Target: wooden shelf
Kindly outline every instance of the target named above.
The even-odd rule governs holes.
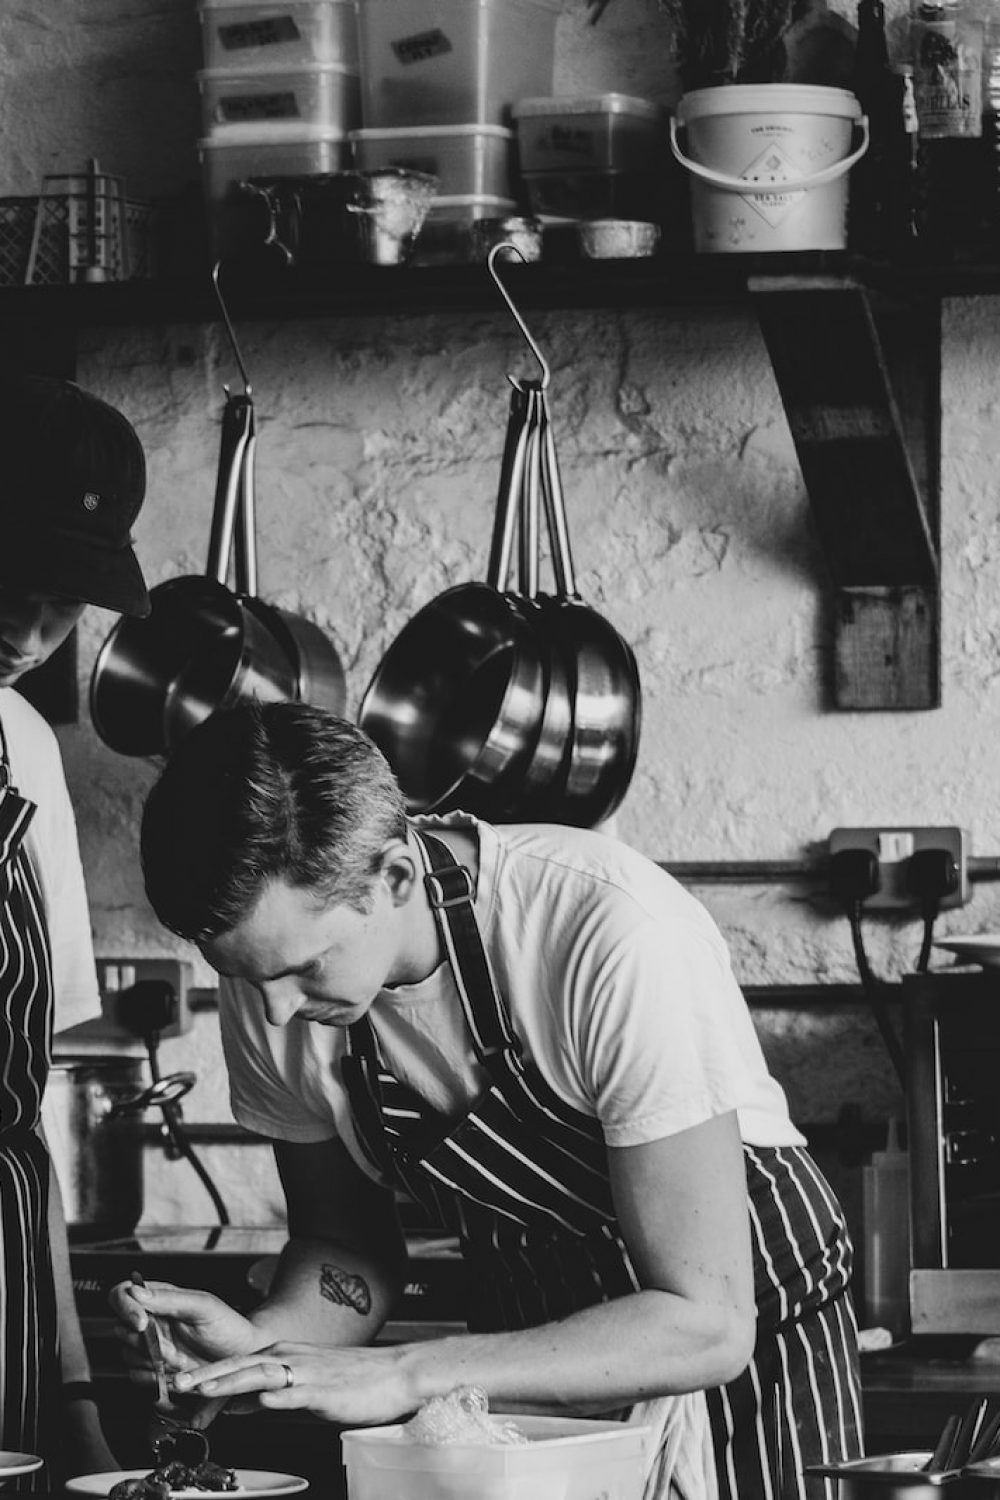
[[[943,298],[1000,294],[1000,264],[881,263],[838,252],[729,255],[664,254],[647,260],[510,263],[503,276],[521,310],[636,309],[687,311],[740,305],[755,312],[765,340],[828,562],[833,589],[832,653],[825,694],[831,707],[852,710],[920,710],[940,706],[939,463],[940,401],[940,309]],[[231,267],[221,277],[228,307],[235,321],[433,315],[503,310],[485,265],[380,267],[343,264],[314,279],[293,270],[254,274]],[[211,322],[220,316],[208,268],[205,273],[157,281],[65,286],[0,288],[0,314],[9,361],[68,375],[75,371],[76,335],[81,328]]]

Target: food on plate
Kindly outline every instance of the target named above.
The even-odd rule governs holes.
[[[179,1427],[171,1429],[153,1440],[153,1451],[157,1466],[146,1476],[126,1478],[113,1485],[108,1494],[108,1500],[167,1500],[172,1493],[180,1491],[222,1492],[239,1490],[235,1471],[210,1461],[208,1441],[204,1433],[195,1429]]]

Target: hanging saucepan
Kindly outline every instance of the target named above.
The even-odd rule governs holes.
[[[91,681],[90,710],[95,729],[107,745],[125,755],[158,755],[169,750],[180,732],[220,706],[222,697],[256,696],[271,701],[295,696],[296,678],[290,658],[262,621],[228,588],[226,580],[240,495],[243,460],[253,436],[253,410],[249,392],[237,397],[227,391],[206,575],[172,579],[151,589],[152,612],[144,619],[121,619],[111,632],[98,655]]]
[[[544,661],[533,630],[506,591],[516,517],[513,500],[520,493],[528,440],[525,418],[527,398],[515,390],[507,429],[486,583],[471,582],[448,589],[416,613],[388,649],[365,691],[358,715],[359,726],[379,745],[395,772],[410,813],[479,805],[480,794],[503,776],[516,776],[536,743],[544,702]]]
[[[513,597],[537,638],[545,669],[544,704],[537,738],[529,758],[514,776],[504,776],[488,790],[481,807],[472,806],[468,809],[497,822],[547,820],[546,798],[550,788],[558,782],[570,741],[572,722],[571,687],[565,657],[547,627],[539,602],[539,535],[541,500],[542,464],[540,415],[543,387],[541,381],[525,381],[519,387],[527,398],[526,422],[528,435],[523,481],[516,511],[520,521],[518,577],[518,593]]]
[[[221,631],[190,658],[171,684],[164,703],[164,729],[169,750],[192,728],[215,711],[252,696],[267,701],[290,699],[310,702],[342,714],[346,698],[346,682],[339,656],[326,635],[312,622],[258,599],[255,524],[256,505],[254,476],[255,436],[251,414],[250,436],[240,455],[235,476],[221,464],[220,483],[228,493],[235,484],[236,527],[227,533],[232,540],[236,597],[244,627],[242,641],[232,631]],[[209,567],[222,582],[229,566],[221,563],[215,549],[227,557],[225,533],[214,527]],[[260,666],[277,650],[285,668],[260,680]],[[258,643],[261,636],[271,645],[266,653]]]
[[[554,820],[589,827],[609,817],[625,796],[635,768],[641,724],[641,687],[636,659],[628,643],[605,617],[584,602],[577,590],[557,457],[545,392],[539,394],[540,410],[542,495],[550,536],[557,593],[540,601],[553,641],[557,641],[569,664],[573,710],[571,744],[559,784],[551,789],[549,805]]]
[[[151,590],[152,613],[144,620],[123,619],[112,631],[98,657],[91,682],[91,715],[98,733],[111,748],[132,755],[157,755],[169,750],[189,729],[218,709],[252,696],[267,702],[298,698],[343,712],[346,693],[342,666],[332,643],[313,623],[256,599],[253,474],[256,437],[251,389],[219,284],[219,265],[213,270],[213,283],[245,389],[241,395],[226,394],[206,577],[175,578]],[[226,584],[235,542],[236,592]]]

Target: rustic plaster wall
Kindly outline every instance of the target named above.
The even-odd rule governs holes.
[[[1000,304],[985,298],[945,306],[943,354],[944,708],[930,713],[829,714],[822,707],[827,582],[793,448],[757,326],[735,311],[551,312],[532,321],[553,366],[552,401],[582,590],[634,643],[646,691],[638,773],[615,826],[621,836],[662,861],[803,859],[840,823],[960,823],[982,855],[1000,850],[1000,786],[995,751],[1000,692],[1000,500],[995,483],[1000,407],[994,375],[1000,344]],[[523,345],[502,308],[494,315],[380,317],[246,326],[238,331],[258,402],[260,592],[281,606],[304,612],[330,631],[346,661],[352,712],[381,653],[413,610],[449,584],[483,574],[507,403],[506,371],[526,368]],[[92,154],[140,194],[174,192],[196,178],[198,29],[191,0],[17,0],[0,10],[0,121],[4,192],[32,192],[43,173],[76,169]],[[78,378],[128,412],[149,451],[149,500],[137,526],[137,546],[151,583],[204,569],[223,392],[235,369],[218,327],[176,326],[83,332]],[[107,955],[187,953],[159,929],[144,900],[136,855],[136,819],[157,767],[109,753],[84,719],[60,733],[79,818],[98,951]],[[752,984],[853,980],[850,934],[816,889],[750,885],[699,890],[732,945],[738,976]],[[760,1032],[800,1119],[831,1120],[851,1101],[873,1120],[900,1106],[873,1024],[861,1016],[760,1012]],[[555,82],[567,92],[611,87],[669,100],[675,87],[666,29],[654,0],[614,0],[599,26],[590,26],[582,0],[564,0]],[[189,1119],[226,1119],[225,1086],[212,1017],[201,1016],[193,1034],[164,1046],[164,1066],[198,1071]],[[214,1159],[238,1220],[276,1214],[278,1195],[261,1151]],[[149,1217],[198,1216],[203,1207],[184,1164],[149,1173]],[[921,937],[915,921],[869,923],[871,961],[886,976],[912,966]],[[1000,927],[1000,887],[979,885],[969,906],[941,923],[941,932]],[[81,631],[83,686],[112,618],[94,611]]]

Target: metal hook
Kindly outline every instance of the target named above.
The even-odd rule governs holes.
[[[212,279],[215,292],[235,359],[243,382],[243,394],[246,398],[250,398],[252,394],[252,389],[242,357],[234,329],[221,289],[219,279],[222,261],[217,261],[213,267],[212,272]],[[224,387],[226,391],[228,396],[228,387]]]
[[[541,369],[542,375],[539,387],[544,390],[548,386],[550,379],[550,368],[503,283],[496,268],[496,261],[501,251],[511,251],[524,263],[528,262],[514,243],[505,241],[494,245],[489,252],[487,259],[488,270],[508,307],[524,338]],[[522,388],[519,381],[511,376],[507,377],[517,390]]]

